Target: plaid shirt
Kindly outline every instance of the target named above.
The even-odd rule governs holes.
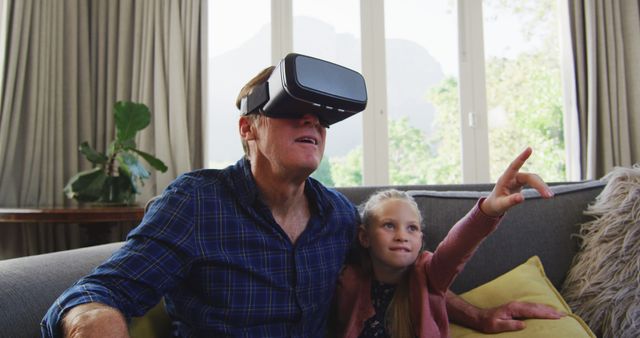
[[[311,178],[306,181],[305,194],[309,199],[312,215],[306,228],[294,245],[276,222],[267,206],[261,201],[247,160],[240,160],[236,165],[220,170],[201,170],[183,175],[174,181],[152,205],[139,226],[131,231],[124,246],[108,260],[61,295],[47,312],[41,324],[43,336],[59,336],[59,321],[68,308],[87,302],[100,302],[119,309],[127,318],[143,314],[165,296],[166,308],[174,323],[175,332],[180,336],[241,337],[320,337],[324,335],[328,312],[339,272],[355,234],[358,215],[355,207],[342,195],[326,188]]]

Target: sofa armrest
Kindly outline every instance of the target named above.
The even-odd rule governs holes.
[[[0,308],[0,326],[3,337],[40,337],[40,331],[39,324],[47,310],[61,293],[86,274],[106,259],[116,250],[122,246],[122,242],[114,243],[77,249],[18,258],[0,261],[0,300],[2,304]]]

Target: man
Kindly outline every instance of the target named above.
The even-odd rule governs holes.
[[[41,325],[43,336],[93,337],[98,336],[127,336],[126,318],[142,315],[164,296],[167,310],[174,323],[174,331],[180,336],[323,337],[331,300],[338,274],[355,234],[358,218],[356,208],[343,196],[308,177],[319,165],[323,155],[326,136],[326,123],[316,115],[302,112],[295,118],[268,117],[261,108],[247,110],[239,119],[239,131],[246,157],[224,170],[200,170],[178,177],[151,206],[141,224],[130,233],[124,246],[90,275],[82,279],[58,298],[46,314]],[[448,301],[452,318],[463,324],[489,332],[521,328],[522,324],[509,322],[516,317],[558,317],[552,309],[519,304],[486,310],[476,308],[451,294]],[[256,88],[268,80],[275,67],[270,67],[261,72],[242,89],[236,102],[237,107]],[[537,176],[531,175],[521,181],[542,190],[547,188]],[[529,312],[518,312],[523,307]]]

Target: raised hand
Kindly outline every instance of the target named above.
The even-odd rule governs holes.
[[[522,202],[524,198],[521,191],[524,186],[529,186],[535,189],[545,198],[549,198],[553,197],[553,193],[542,179],[537,174],[521,172],[519,171],[532,153],[532,149],[528,146],[516,159],[512,161],[508,167],[497,181],[493,190],[481,206],[482,211],[489,216],[500,216],[513,206]]]

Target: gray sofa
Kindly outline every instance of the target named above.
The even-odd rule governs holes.
[[[526,201],[508,212],[498,230],[484,242],[452,286],[453,291],[462,292],[488,281],[518,265],[533,255],[538,255],[543,261],[548,277],[559,290],[578,247],[576,238],[572,236],[578,229],[579,225],[589,219],[582,213],[589,203],[593,202],[604,186],[600,180],[574,183],[554,184],[552,188],[556,194],[555,199],[543,200],[535,191],[525,190]],[[0,337],[34,337],[39,335],[39,322],[47,309],[62,291],[105,259],[123,243],[113,243],[104,245],[0,261]],[[481,195],[485,195],[492,189],[492,185],[451,185],[397,186],[393,188],[411,191],[418,203],[426,223],[425,238],[428,247],[431,251],[446,234],[451,226],[469,210]],[[387,187],[353,187],[338,189],[358,205],[373,192]]]

